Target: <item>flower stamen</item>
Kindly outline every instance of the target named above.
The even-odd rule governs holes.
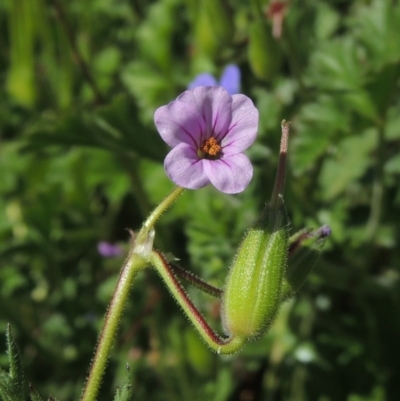
[[[214,137],[210,137],[210,138],[205,140],[202,145],[201,145],[199,150],[203,156],[203,157],[208,158],[217,158],[221,152],[222,148]]]

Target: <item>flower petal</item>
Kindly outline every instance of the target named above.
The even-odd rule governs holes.
[[[231,112],[232,106],[232,98],[224,88],[216,86],[208,87],[199,87],[183,92],[177,99],[177,101],[187,103],[191,105],[195,105],[198,112],[202,116],[207,128],[207,130],[202,138],[202,141],[211,137],[213,135],[216,140],[221,140],[228,130],[230,125],[232,116]]]
[[[189,144],[181,143],[169,152],[164,162],[164,167],[167,174],[174,183],[182,187],[190,189],[196,189],[201,188],[210,183],[210,181],[204,171],[203,164],[203,160],[200,160],[196,152]]]
[[[239,153],[248,148],[255,140],[257,135],[259,114],[257,109],[252,102],[247,96],[239,94],[231,96],[233,100],[232,107],[232,121],[228,132],[221,142],[222,148],[223,146],[224,155],[231,155]]]
[[[154,120],[156,126],[162,138],[170,147],[174,147],[183,142],[188,144],[197,150],[198,147],[202,139],[202,133],[206,131],[206,126],[203,118],[198,112],[195,105],[177,100],[175,100],[167,105],[160,107],[155,111]]]
[[[239,93],[240,89],[241,74],[240,71],[239,67],[236,65],[232,64],[227,66],[226,66],[221,77],[220,82],[220,86],[224,87],[228,92],[231,96],[232,95]]]
[[[196,87],[203,86],[216,86],[217,82],[215,78],[211,74],[207,73],[203,73],[198,75],[197,75],[192,82],[188,84],[188,89],[192,89]]]
[[[251,163],[245,154],[237,154],[217,160],[203,160],[205,173],[213,185],[222,192],[232,194],[242,192],[247,187],[251,180],[253,175],[253,168]]]

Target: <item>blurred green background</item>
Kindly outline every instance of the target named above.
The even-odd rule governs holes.
[[[259,137],[248,153],[255,167],[253,182],[242,195],[227,196],[210,187],[185,193],[159,223],[156,246],[181,258],[181,263],[214,285],[222,285],[235,250],[244,233],[270,196],[277,163],[281,119],[292,121],[286,201],[294,230],[328,224],[333,228],[326,250],[299,296],[284,304],[273,330],[235,356],[223,359],[211,353],[200,340],[153,270],[143,273],[135,281],[98,400],[109,400],[124,378],[126,362],[130,365],[134,400],[347,401],[392,401],[400,398],[400,84],[400,2],[387,0],[295,0],[285,3],[281,38],[272,37],[273,19],[279,27],[279,9],[262,0],[1,0],[0,5],[0,329],[3,334],[9,321],[21,347],[27,378],[45,398],[51,394],[64,401],[78,399],[123,257],[104,259],[97,253],[97,242],[106,240],[126,248],[129,237],[126,228],[137,229],[151,209],[174,187],[163,171],[163,159],[169,150],[156,133],[152,118],[156,108],[173,100],[198,73],[209,72],[219,77],[226,64],[236,63],[242,71],[242,92],[251,97],[260,111]],[[218,301],[187,289],[208,320],[220,331]],[[0,367],[6,368],[5,341],[1,341]]]

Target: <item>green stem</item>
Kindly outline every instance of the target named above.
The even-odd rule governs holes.
[[[81,397],[81,401],[94,401],[97,395],[112,346],[125,305],[128,299],[131,286],[136,275],[140,270],[148,266],[152,253],[152,249],[155,232],[154,227],[155,223],[180,195],[184,188],[176,187],[169,196],[168,195],[150,215],[133,241],[131,249],[122,269],[110,304],[105,319],[87,380]]]
[[[198,289],[214,297],[221,298],[223,294],[223,290],[213,286],[204,281],[193,273],[178,265],[174,263],[169,263],[169,265],[172,269],[175,275],[185,280]]]
[[[138,271],[146,266],[147,262],[141,255],[135,252],[136,245],[134,246],[127,259],[122,269],[110,304],[106,315],[103,327],[97,346],[96,351],[81,399],[81,401],[95,401],[108,359],[111,347],[118,328],[118,325],[128,298],[130,289],[134,278]]]
[[[244,337],[237,336],[224,338],[215,333],[189,298],[177,279],[165,258],[162,254],[156,251],[153,251],[150,258],[150,262],[156,269],[166,284],[172,295],[181,307],[200,335],[209,347],[218,354],[232,354],[240,350],[243,346],[246,340]]]
[[[146,221],[143,225],[140,234],[142,232],[146,235],[154,226],[157,221],[161,216],[177,199],[183,192],[185,188],[179,187],[175,187],[173,191],[155,208]]]

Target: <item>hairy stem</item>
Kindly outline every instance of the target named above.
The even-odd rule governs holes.
[[[190,299],[175,276],[164,256],[160,253],[153,250],[150,260],[151,263],[156,269],[162,278],[173,296],[184,311],[203,339],[210,348],[219,354],[231,354],[240,350],[246,341],[245,338],[239,336],[224,338],[215,333],[213,329],[208,324],[204,318]]]
[[[179,187],[175,187],[173,191],[155,208],[146,221],[143,225],[141,232],[146,234],[150,229],[154,227],[154,226],[157,221],[162,215],[178,198],[183,192],[185,188]]]
[[[181,278],[188,282],[196,288],[214,297],[221,298],[223,294],[223,290],[220,289],[209,284],[193,273],[178,265],[174,263],[169,263],[169,264],[176,276]]]
[[[108,359],[123,311],[128,299],[131,286],[136,275],[140,270],[148,266],[150,261],[153,257],[152,249],[155,234],[154,227],[155,223],[160,217],[173,203],[179,196],[183,192],[183,188],[177,187],[156,208],[150,215],[135,238],[128,256],[123,266],[111,301],[106,314],[104,324],[99,339],[88,377],[81,397],[81,401],[94,401],[97,395]]]
[[[128,298],[130,289],[134,278],[139,270],[145,267],[148,263],[142,251],[144,244],[135,242],[129,255],[125,262],[120,274],[112,299],[106,314],[104,324],[100,335],[95,354],[86,383],[81,397],[81,401],[95,401],[108,359],[123,311]]]

